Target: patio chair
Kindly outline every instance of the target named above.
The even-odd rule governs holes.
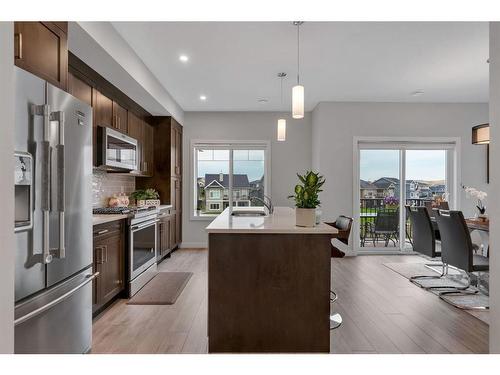
[[[374,222],[367,222],[365,229],[365,236],[370,233],[370,238],[373,242],[374,248],[379,239],[383,240],[387,248],[391,240],[396,247],[396,242],[399,237],[399,208],[396,209],[381,209],[378,211]]]

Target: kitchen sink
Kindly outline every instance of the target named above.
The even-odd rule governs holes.
[[[267,216],[266,212],[261,210],[235,210],[232,212],[232,216],[254,217],[260,217]]]

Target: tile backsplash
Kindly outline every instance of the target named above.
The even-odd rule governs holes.
[[[92,182],[93,198],[93,207],[103,207],[107,206],[108,197],[112,197],[115,194],[123,192],[129,194],[135,190],[135,177],[133,176],[119,175],[94,169]]]

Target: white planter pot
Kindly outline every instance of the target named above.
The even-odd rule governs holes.
[[[305,227],[314,227],[316,222],[316,209],[302,208],[296,208],[296,226]]]

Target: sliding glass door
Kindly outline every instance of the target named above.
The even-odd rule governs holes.
[[[360,247],[376,248],[382,246],[389,248],[399,248],[400,199],[401,195],[401,188],[400,184],[401,178],[401,154],[399,150],[383,149],[361,149],[360,154],[359,169],[360,173],[359,186],[360,198],[359,202],[360,208],[359,216],[360,234]]]
[[[354,211],[356,220],[357,250],[361,252],[395,252],[412,250],[412,236],[411,227],[407,219],[405,206],[426,206],[431,214],[433,208],[455,208],[453,191],[456,187],[455,176],[455,143],[389,142],[359,142],[357,146],[357,185]]]
[[[447,181],[447,174],[446,170],[447,158],[447,150],[440,149],[434,150],[405,150],[405,159],[406,163],[405,172],[405,185],[406,192],[405,196],[406,204],[412,206],[426,206],[431,216],[433,215],[433,208],[449,208],[448,195],[449,187]],[[406,227],[405,235],[406,239],[406,247],[411,249],[412,239],[412,233],[410,224],[408,218],[405,223]]]

